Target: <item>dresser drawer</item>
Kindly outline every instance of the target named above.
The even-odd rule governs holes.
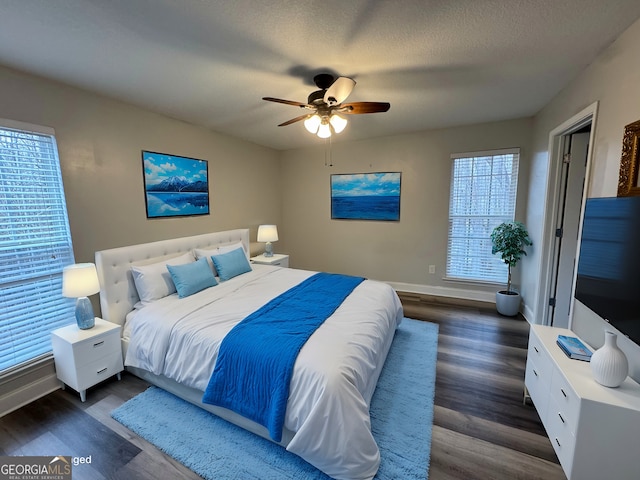
[[[529,342],[525,375],[525,384],[531,398],[535,405],[540,417],[543,422],[547,407],[549,394],[549,389],[553,372],[553,363],[547,351],[542,345],[538,337],[531,331]]]
[[[557,370],[553,376],[551,386],[550,395],[554,402],[557,410],[557,414],[563,419],[575,436],[580,410],[580,400],[563,375]]]
[[[104,334],[79,342],[73,345],[73,354],[77,362],[85,363],[90,362],[96,359],[104,357],[120,351],[120,345],[119,330],[114,330]]]
[[[525,384],[527,388],[529,396],[530,396],[542,421],[544,422],[544,418],[546,413],[549,395],[548,394],[549,383],[550,379],[546,378],[541,374],[542,370],[537,367],[536,363],[532,359],[527,360],[525,375]]]
[[[550,382],[553,369],[553,362],[547,350],[533,331],[531,331],[529,341],[527,357],[527,362],[532,361],[536,366],[536,372],[549,382]]]
[[[568,423],[561,417],[559,408],[553,397],[550,397],[549,402],[546,421],[544,423],[547,433],[559,460],[568,478],[570,478],[576,442],[575,437]]]
[[[118,351],[110,355],[79,366],[77,370],[78,381],[77,383],[80,390],[84,390],[89,387],[94,385],[122,371],[123,369],[122,357],[120,351]]]

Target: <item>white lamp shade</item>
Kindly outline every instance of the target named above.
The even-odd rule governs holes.
[[[304,121],[304,125],[307,130],[308,131],[313,134],[316,134],[321,123],[321,119],[319,115],[316,114],[308,118]]]
[[[317,136],[321,138],[329,138],[331,135],[331,129],[328,123],[324,123],[320,125],[318,129]]]
[[[278,234],[276,225],[261,225],[258,227],[257,240],[259,242],[271,242],[278,241]]]
[[[63,281],[62,294],[64,297],[75,298],[85,297],[100,292],[100,286],[95,265],[92,263],[81,263],[67,266],[63,270]]]
[[[332,126],[335,133],[341,133],[344,129],[348,123],[347,120],[336,114],[335,114],[331,116],[330,121],[331,126]]]

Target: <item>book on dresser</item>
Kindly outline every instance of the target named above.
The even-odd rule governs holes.
[[[586,361],[590,361],[592,353],[578,338],[570,336],[558,335],[557,340],[557,344],[561,349],[569,358]]]

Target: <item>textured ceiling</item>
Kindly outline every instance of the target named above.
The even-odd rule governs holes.
[[[286,149],[322,143],[297,123],[283,128],[276,125],[303,113],[296,107],[262,101],[264,95],[303,102],[315,88],[312,79],[315,73],[326,72],[352,77],[358,82],[348,100],[391,102],[390,112],[349,117],[349,127],[333,141],[351,140],[534,115],[640,15],[639,0],[377,0],[32,0],[2,0],[0,7],[0,63],[132,103],[166,115],[276,149]]]

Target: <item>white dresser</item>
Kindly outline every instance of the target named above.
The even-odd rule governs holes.
[[[56,330],[52,332],[51,338],[57,378],[65,384],[79,392],[82,401],[86,401],[86,389],[114,375],[120,379],[120,373],[123,369],[123,365],[120,335],[121,325],[114,324],[96,317],[94,327],[86,330],[81,330],[74,324]]]
[[[526,388],[536,408],[565,473],[570,480],[636,480],[640,478],[640,385],[628,377],[619,388],[607,388],[597,383],[593,378],[589,363],[568,358],[556,344],[557,335],[575,336],[574,332],[564,329],[533,325],[530,334],[525,379]]]

